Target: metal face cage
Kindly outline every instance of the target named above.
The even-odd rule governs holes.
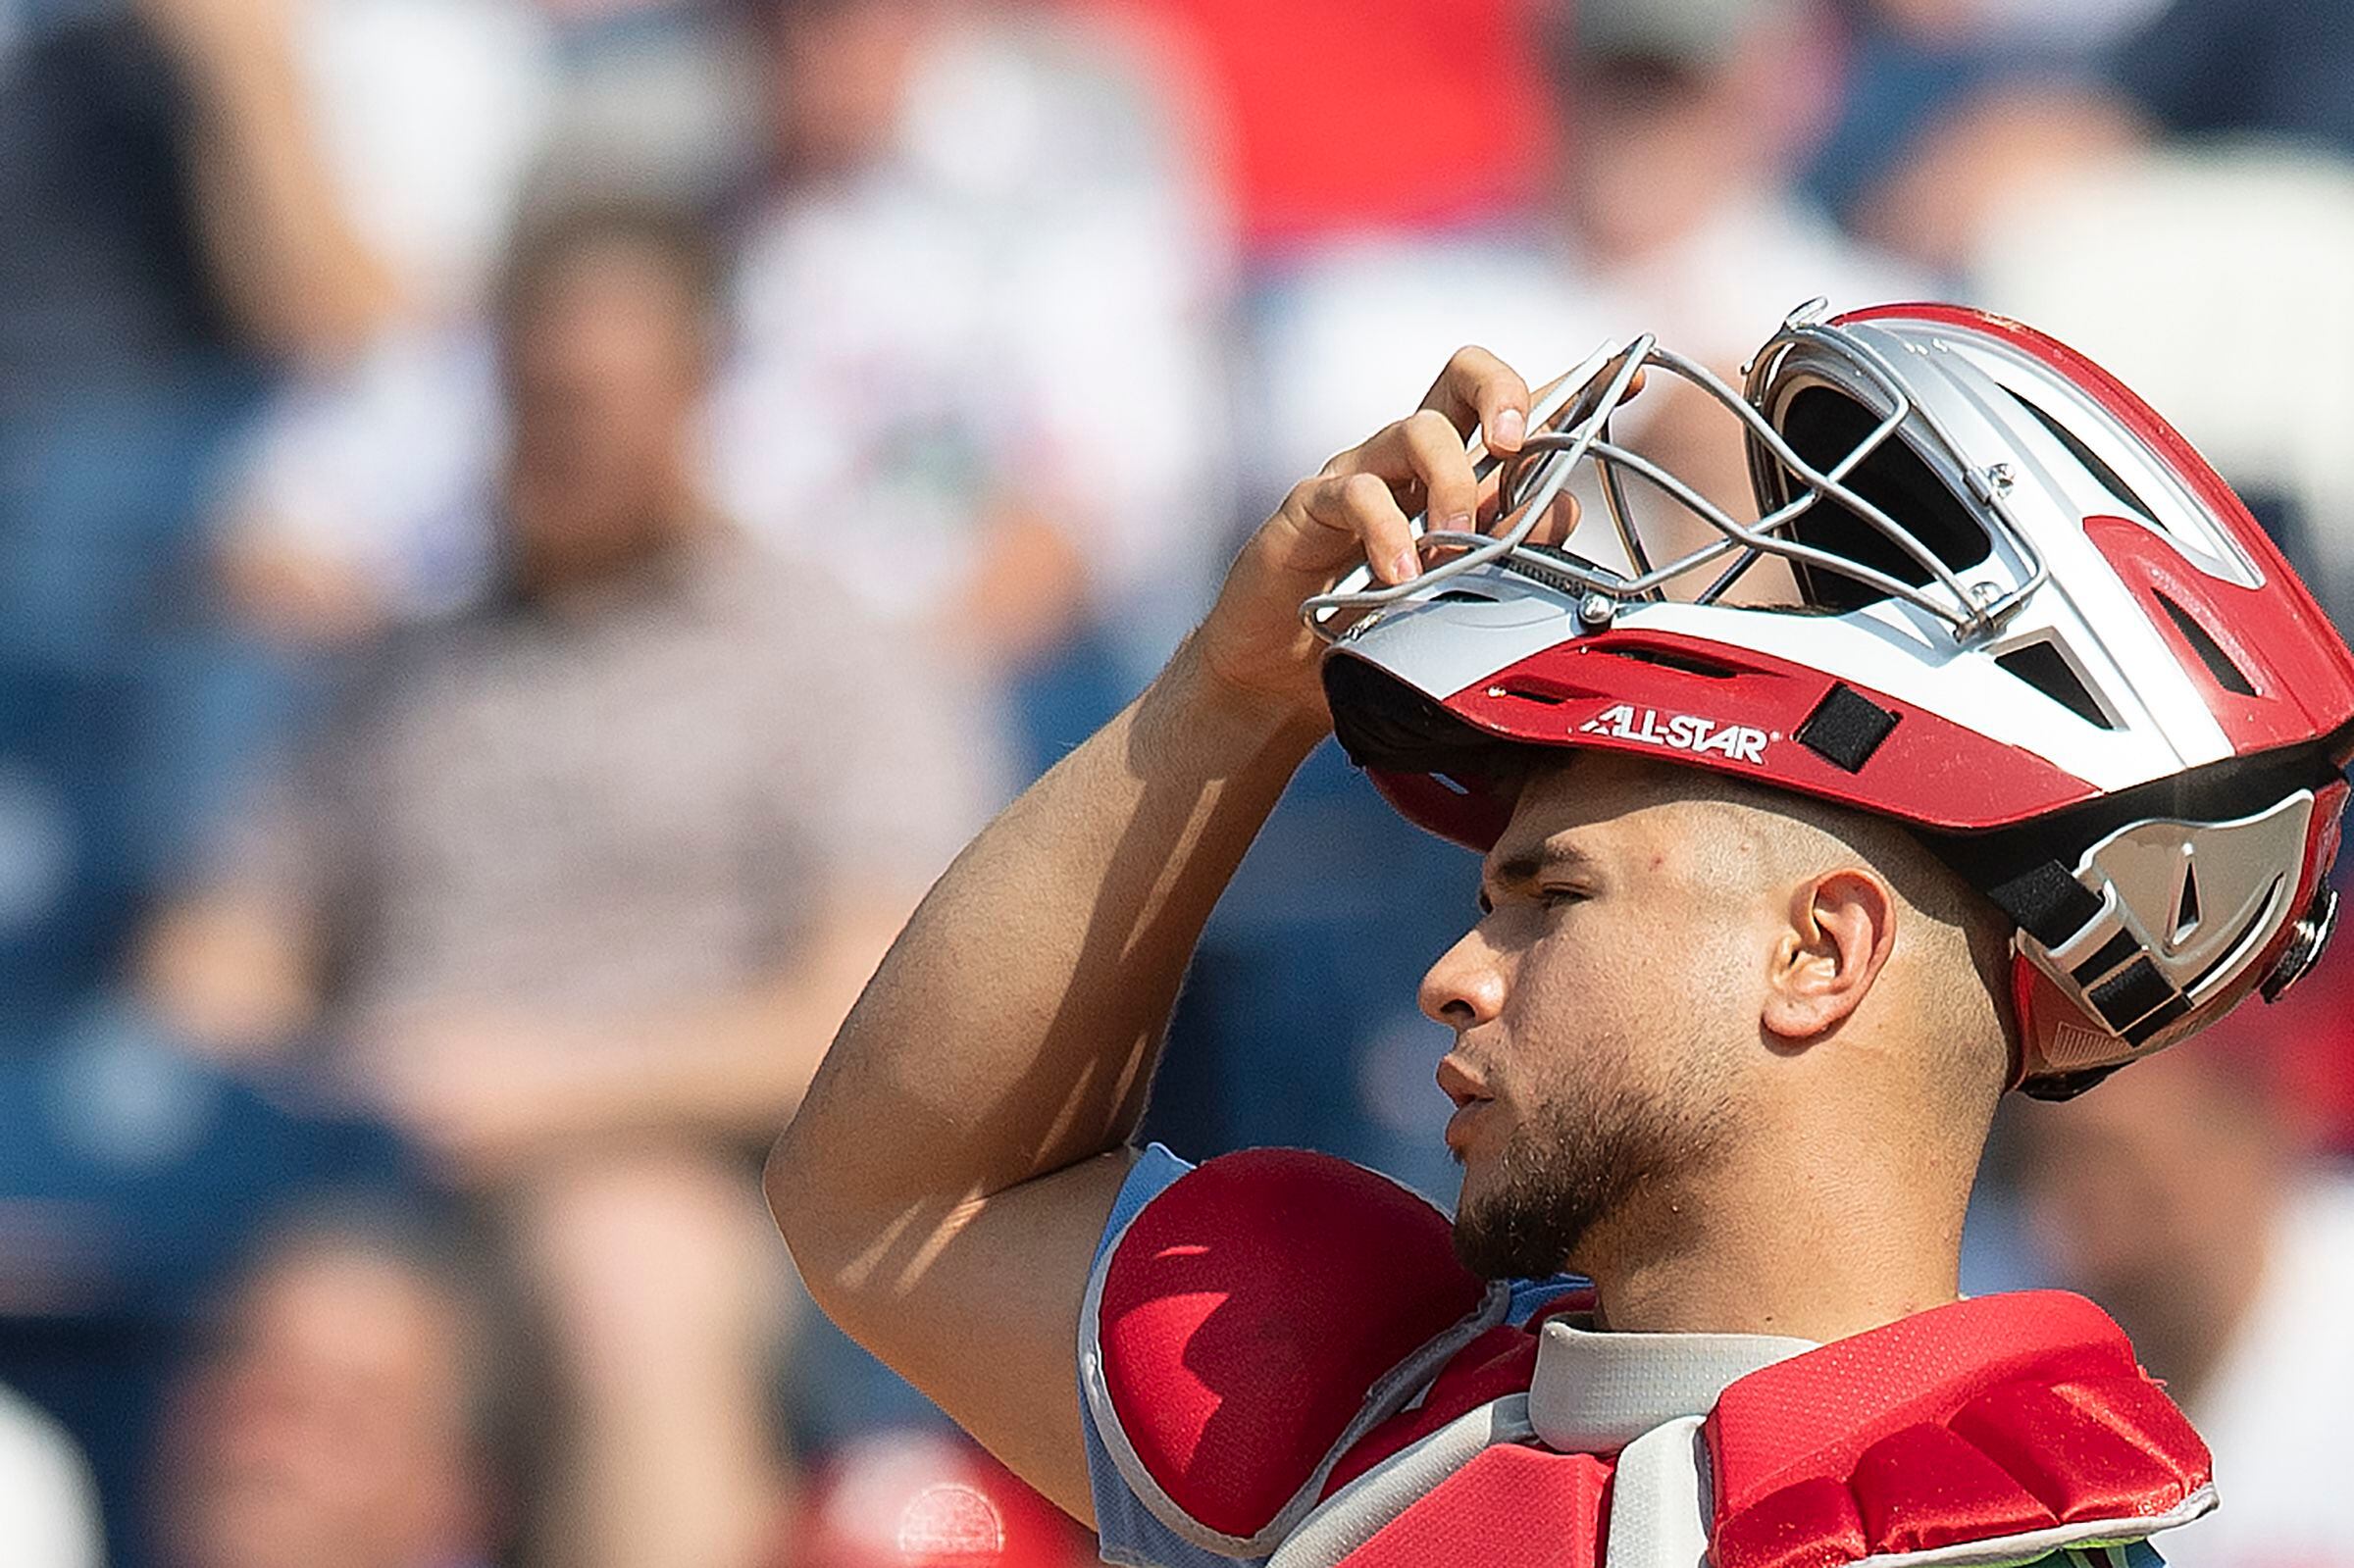
[[[1746,369],[1747,391],[1737,391],[1704,366],[1642,335],[1622,347],[1599,349],[1537,403],[1522,450],[1506,456],[1476,451],[1475,473],[1498,476],[1497,531],[1478,535],[1428,530],[1426,515],[1410,520],[1427,564],[1419,578],[1384,586],[1362,566],[1330,590],[1304,602],[1303,619],[1320,637],[1335,641],[1354,624],[1493,561],[1578,592],[1580,621],[1603,628],[1626,605],[1664,599],[1667,584],[1713,572],[1692,602],[1716,605],[1760,561],[1775,556],[1802,573],[1824,573],[1927,613],[1961,645],[1990,636],[2048,580],[2047,566],[2009,505],[2010,472],[2002,463],[1973,468],[1930,409],[1912,396],[1896,367],[1856,332],[1818,318],[1825,302],[1817,299],[1793,312]],[[1743,523],[1668,469],[1612,438],[1612,419],[1644,373],[1667,374],[1688,382],[1742,422],[1762,516]],[[1892,440],[1901,441],[1944,482],[1964,486],[1973,518],[2008,548],[2021,572],[2009,587],[1981,581],[1972,587],[1919,533],[1849,482],[1858,470]],[[1766,396],[1792,363],[1862,406],[1874,423],[1826,468],[1808,460],[1768,416]],[[1586,462],[1592,464],[1601,501],[1630,569],[1621,571],[1529,541],[1531,533]],[[1667,561],[1653,563],[1627,500],[1627,476],[1641,480],[1709,526],[1717,536]],[[1834,504],[1917,569],[1917,582],[1800,536],[1800,522],[1826,502]]]

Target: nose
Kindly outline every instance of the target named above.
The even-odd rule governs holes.
[[[1435,962],[1424,976],[1418,990],[1418,1005],[1428,1017],[1460,1033],[1490,1021],[1499,1015],[1504,997],[1505,984],[1497,953],[1475,926]]]

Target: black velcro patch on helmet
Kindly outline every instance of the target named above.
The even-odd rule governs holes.
[[[1836,683],[1797,731],[1795,738],[1837,767],[1857,774],[1892,732],[1901,717],[1865,697],[1844,683]]]
[[[2046,947],[2059,948],[2102,913],[2102,900],[2083,886],[2068,869],[2056,861],[2048,859],[1986,890],[1990,900],[2017,924]]]
[[[2087,998],[2105,1022],[2121,1034],[2179,995],[2146,955],[2117,975],[2087,992]]]

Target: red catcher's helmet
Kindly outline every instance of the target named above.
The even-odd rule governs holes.
[[[1703,767],[1897,819],[1913,828],[2016,922],[2014,997],[2022,1042],[2017,1077],[2029,1092],[2060,1098],[2211,1022],[2255,985],[2276,995],[2309,967],[2329,933],[2335,897],[2326,886],[2354,748],[2354,657],[2240,501],[2179,434],[2098,366],[2021,324],[1959,307],[1908,303],[1819,321],[1802,309],[1758,353],[1744,394],[1648,338],[1590,360],[1537,409],[1526,450],[1501,465],[1507,530],[1466,549],[1433,550],[1420,579],[1387,589],[1361,574],[1305,607],[1311,625],[1336,639],[1323,669],[1340,738],[1397,806],[1421,826],[1477,849],[1491,846],[1510,810],[1497,746],[1588,746]],[[1612,414],[1641,369],[1688,379],[1744,423],[1758,520],[1738,519],[1609,433]],[[1567,549],[1529,542],[1536,519],[1587,465],[1608,531],[1585,523]],[[1676,503],[1673,531],[1638,516],[1628,479]]]

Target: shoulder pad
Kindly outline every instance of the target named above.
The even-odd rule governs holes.
[[[1384,1177],[1330,1156],[1292,1150],[1253,1150],[1212,1160],[1186,1174],[1148,1203],[1099,1261],[1082,1316],[1081,1374],[1091,1413],[1121,1477],[1159,1520],[1195,1543],[1239,1557],[1263,1553],[1305,1514],[1342,1452],[1415,1395],[1458,1349],[1505,1318],[1510,1290],[1483,1283],[1455,1260],[1447,1218],[1416,1194]]]
[[[1704,1429],[1714,1473],[1714,1568],[1825,1568],[1894,1557],[1952,1563],[2023,1562],[2070,1545],[2133,1541],[2195,1518],[2214,1504],[2209,1453],[2185,1418],[2139,1367],[2125,1335],[2093,1303],[2063,1291],[2036,1291],[1985,1297],[1932,1310],[1782,1361],[1726,1388]]]
[[[1589,1454],[1561,1454],[1529,1446],[1504,1445],[1487,1448],[1443,1480],[1343,1560],[1344,1568],[1494,1568],[1498,1565],[1541,1563],[1547,1568],[1601,1568],[1612,1464]]]

